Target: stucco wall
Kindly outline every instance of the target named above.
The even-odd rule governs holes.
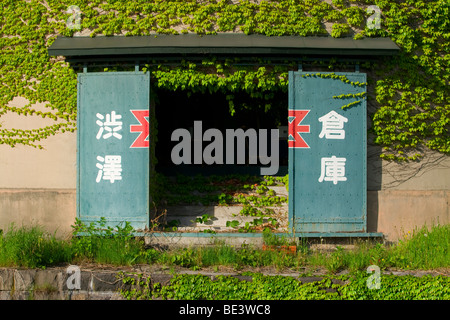
[[[13,222],[16,226],[29,225],[39,225],[61,237],[67,236],[71,231],[71,225],[75,222],[76,210],[76,133],[65,132],[67,133],[52,136],[41,142],[44,149],[40,149],[28,146],[18,145],[13,148],[8,145],[0,144],[0,229],[7,229]],[[3,128],[12,128],[28,130],[39,128],[54,124],[54,120],[37,116],[20,116],[15,113],[7,113],[0,118],[0,123]],[[9,102],[11,106],[22,107],[27,104],[28,100],[18,97]],[[37,110],[48,112],[43,103],[32,106]]]
[[[52,136],[40,142],[45,149],[40,149],[19,144],[12,148],[8,145],[0,144],[0,189],[21,188],[31,189],[30,188],[72,189],[76,188],[76,133],[65,132],[67,133]],[[44,127],[56,123],[51,119],[38,116],[21,116],[15,113],[10,112],[0,117],[0,123],[3,129],[9,129],[13,128],[17,129],[30,130]],[[29,102],[21,97],[13,99],[10,103],[11,106],[20,107],[24,106]],[[49,112],[48,108],[44,107],[44,103],[32,105],[38,111]]]

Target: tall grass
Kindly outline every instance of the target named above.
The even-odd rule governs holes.
[[[429,228],[425,226],[404,234],[402,239],[396,244],[391,246],[387,246],[380,243],[371,243],[367,241],[362,241],[356,244],[355,250],[344,250],[338,246],[334,253],[315,253],[310,255],[308,259],[308,264],[319,266],[325,266],[330,272],[336,272],[343,269],[347,269],[351,271],[362,270],[371,265],[378,265],[381,269],[392,267],[404,269],[427,269],[446,268],[450,267],[450,225],[436,225]]]
[[[1,234],[0,239],[0,266],[14,266],[31,268],[42,267],[59,263],[68,262],[72,260],[72,252],[70,243],[56,239],[54,235],[47,234],[40,228],[36,226],[30,227],[23,227],[17,228],[12,224],[10,228],[5,234]]]
[[[91,261],[102,264],[125,265],[131,265],[135,263],[140,263],[145,262],[146,252],[142,241],[134,239],[133,234],[133,229],[127,221],[123,226],[120,224],[114,228],[106,225],[106,221],[103,217],[97,224],[94,222],[87,226],[78,219],[73,227],[72,249],[74,257],[74,262]]]
[[[103,264],[122,265],[133,265],[131,264],[146,262],[141,259],[141,257],[145,257],[144,245],[140,242],[132,240],[126,240],[118,237],[96,236],[88,236],[89,238],[74,239],[72,242],[72,250],[74,253],[73,263],[92,262]]]
[[[424,227],[415,230],[411,233],[405,234],[403,239],[392,249],[392,263],[401,268],[408,268],[415,269],[419,268],[426,269],[432,269],[450,266],[450,224],[446,225],[435,225],[430,228]]]
[[[298,255],[292,255],[281,252],[267,251],[263,251],[257,248],[249,247],[241,247],[237,248],[224,244],[217,244],[210,247],[185,248],[176,250],[170,250],[159,255],[154,261],[158,263],[169,265],[175,265],[197,269],[201,267],[226,266],[238,269],[248,266],[251,267],[265,267],[270,266],[278,269],[289,268],[297,268],[303,263],[302,257]]]
[[[355,244],[355,248],[350,250],[345,250],[338,245],[333,253],[316,251],[310,254],[308,258],[308,264],[311,266],[323,266],[330,272],[334,273],[344,269],[351,271],[363,270],[371,265],[376,265],[382,268],[387,267],[387,258],[389,249],[380,243],[376,243],[369,241],[361,241]]]

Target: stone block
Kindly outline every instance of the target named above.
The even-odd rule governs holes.
[[[90,290],[97,291],[95,292],[108,291],[116,291],[120,288],[121,282],[121,281],[117,276],[117,272],[93,272],[92,275],[91,285]]]
[[[324,278],[320,277],[314,277],[310,276],[312,277],[299,277],[298,280],[302,282],[300,283],[305,283],[316,282],[320,281]]]
[[[34,289],[37,290],[44,289],[48,291],[52,288],[58,291],[62,291],[63,287],[63,281],[64,277],[62,271],[57,269],[51,269],[47,270],[37,270],[35,275],[34,284]]]
[[[11,292],[9,291],[0,291],[0,300],[11,300]]]
[[[14,291],[19,292],[23,291],[23,292],[31,290],[34,288],[34,281],[36,273],[36,270],[24,270],[16,269],[13,276],[14,280]]]
[[[0,292],[3,291],[8,291],[13,289],[14,285],[14,270],[10,269],[3,268],[1,269],[0,270]]]
[[[152,284],[160,283],[162,285],[166,285],[170,283],[170,281],[173,277],[173,275],[167,274],[152,274],[151,276],[151,280]]]

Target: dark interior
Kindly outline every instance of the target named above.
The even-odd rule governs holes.
[[[261,164],[245,164],[241,165],[235,164],[206,164],[174,165],[171,159],[171,149],[180,142],[171,140],[172,132],[180,127],[193,131],[194,121],[202,121],[202,132],[210,128],[219,129],[223,135],[225,144],[225,130],[242,128],[244,131],[250,128],[257,129],[276,129],[280,126],[287,126],[288,95],[284,92],[275,92],[268,111],[265,100],[252,98],[246,93],[234,94],[234,103],[235,113],[231,116],[227,95],[223,93],[198,93],[190,94],[186,91],[181,90],[173,91],[158,89],[152,92],[155,103],[155,112],[158,125],[157,141],[155,152],[158,161],[156,167],[157,172],[171,175],[179,173],[190,175],[201,174],[205,175],[214,174],[229,174],[234,173],[259,175]],[[283,137],[280,129],[279,160],[279,170],[277,175],[285,175],[287,171],[288,150],[287,145],[287,137]],[[211,142],[204,141],[203,148]],[[270,153],[270,143],[268,143]]]

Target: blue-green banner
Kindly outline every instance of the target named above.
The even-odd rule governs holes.
[[[362,73],[335,73],[289,72],[289,109],[288,113],[289,135],[289,203],[290,221],[296,232],[366,232],[366,226],[366,75]]]
[[[135,229],[143,229],[148,224],[149,210],[149,116],[150,81],[149,74],[130,72],[104,72],[102,73],[79,73],[78,78],[78,154],[77,209],[77,216],[84,222],[97,221],[102,217],[106,218],[108,224],[114,226],[122,222],[127,221],[131,223]]]

